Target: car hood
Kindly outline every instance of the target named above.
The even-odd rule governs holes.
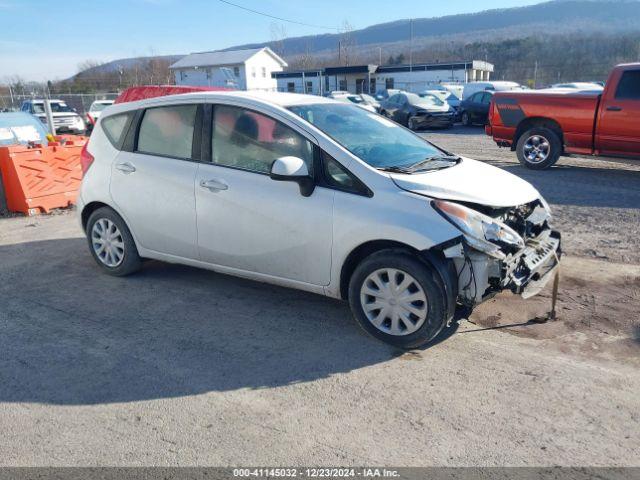
[[[458,164],[452,167],[429,172],[409,174],[391,173],[391,177],[398,187],[418,194],[441,199],[474,203],[494,207],[509,207],[528,203],[540,197],[539,192],[528,182],[508,172],[484,163],[470,159],[463,158]]]

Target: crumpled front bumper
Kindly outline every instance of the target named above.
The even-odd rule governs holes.
[[[504,281],[504,287],[509,289],[514,293],[519,294],[524,298],[529,298],[538,294],[554,276],[558,268],[561,255],[561,236],[559,232],[552,230],[548,230],[538,237],[529,240],[524,249],[506,263],[506,269]]]

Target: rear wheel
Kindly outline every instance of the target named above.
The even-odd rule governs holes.
[[[141,268],[142,262],[131,234],[123,219],[113,210],[108,207],[102,207],[93,212],[87,221],[86,233],[91,253],[95,260],[102,270],[111,275],[118,276],[124,276],[134,273]]]
[[[465,110],[462,114],[461,119],[462,124],[465,126],[470,126],[472,125],[471,118],[468,112],[466,111]]]
[[[557,133],[550,129],[543,127],[534,127],[520,136],[516,147],[518,159],[521,164],[529,169],[540,170],[549,168],[557,162],[561,154],[562,148],[562,143]]]
[[[437,275],[411,253],[400,250],[385,250],[373,254],[361,262],[352,275],[349,286],[349,302],[354,316],[362,328],[376,338],[396,347],[411,349],[429,343],[442,329],[446,323],[446,294],[442,283]]]

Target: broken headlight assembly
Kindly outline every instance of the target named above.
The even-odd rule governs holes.
[[[524,248],[525,244],[523,238],[510,227],[488,216],[462,205],[452,202],[441,200],[433,200],[432,204],[436,210],[463,233],[468,245],[495,258],[504,259],[505,255],[501,247],[514,251]]]

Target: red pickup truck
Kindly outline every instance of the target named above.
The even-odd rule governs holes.
[[[489,112],[489,122],[485,129],[500,147],[509,147],[516,152],[521,164],[532,169],[545,169],[551,167],[562,154],[573,154],[640,158],[640,63],[619,65],[612,70],[603,92],[583,91],[576,92],[558,89],[498,92],[494,95]]]

